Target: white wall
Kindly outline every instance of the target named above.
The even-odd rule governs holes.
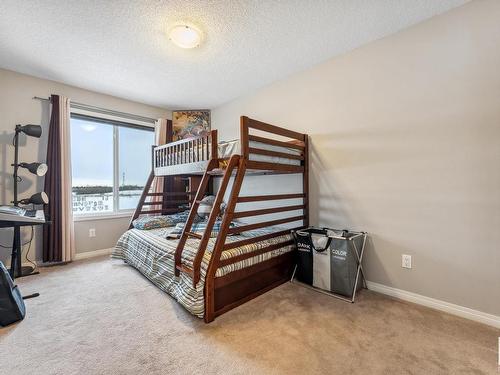
[[[219,130],[221,139],[238,138],[240,114],[309,134],[311,141],[311,224],[369,231],[370,239],[366,254],[365,270],[369,280],[500,316],[500,112],[500,1],[486,0],[473,2],[392,36],[375,42],[217,108],[212,111],[213,126]],[[401,254],[412,254],[413,270],[401,269]]]
[[[0,204],[9,204],[12,199],[12,182],[10,165],[13,161],[13,149],[11,142],[15,125],[29,123],[43,125],[43,134],[41,139],[22,136],[22,144],[20,150],[21,161],[45,161],[48,132],[49,112],[49,103],[31,99],[35,96],[48,97],[52,94],[59,94],[69,97],[75,101],[106,108],[156,118],[171,118],[171,111],[113,97],[85,90],[51,81],[40,79],[10,71],[0,69]],[[128,227],[129,217],[124,217],[113,219],[75,222],[76,247],[77,253],[112,247],[118,238]],[[43,178],[36,178],[31,174],[23,172],[23,181],[20,185],[20,196],[25,197],[43,189]],[[30,258],[41,259],[41,232],[39,227],[36,231],[35,248],[30,251]],[[10,246],[12,239],[12,233],[10,229],[0,229],[0,244]],[[0,260],[9,263],[10,249],[0,248]],[[88,228],[96,228],[96,238],[88,238]],[[24,242],[28,239],[29,229],[23,229]]]

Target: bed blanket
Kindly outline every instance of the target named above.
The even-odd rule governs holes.
[[[193,314],[201,318],[204,314],[204,286],[206,273],[216,238],[211,238],[205,252],[201,267],[201,278],[197,286],[193,287],[192,280],[187,274],[183,273],[177,279],[174,274],[174,255],[179,239],[166,239],[173,227],[148,230],[130,229],[121,236],[116,245],[112,254],[112,258],[121,259],[138,270],[158,287],[168,293]],[[217,269],[216,278],[232,272],[272,258],[293,250],[294,246],[290,245]],[[293,237],[289,234],[224,251],[220,259],[226,259],[288,240]],[[183,254],[183,263],[191,268],[199,243],[199,239],[187,239]],[[226,243],[281,230],[284,228],[272,228],[247,232],[243,235],[239,235],[227,237]]]

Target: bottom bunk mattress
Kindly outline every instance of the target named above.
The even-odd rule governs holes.
[[[201,280],[194,288],[191,277],[182,272],[179,278],[174,276],[174,254],[179,240],[166,239],[173,227],[147,230],[130,229],[121,236],[116,245],[112,254],[113,258],[120,259],[138,270],[158,287],[172,296],[191,313],[201,318],[204,316],[204,286],[206,273],[216,238],[210,238],[201,266]],[[220,277],[235,271],[267,260],[293,250],[295,246],[289,245],[242,261],[219,268],[216,273],[216,277]],[[224,251],[221,256],[221,260],[247,253],[275,244],[284,242],[292,238],[291,233]],[[192,265],[199,243],[199,239],[188,239],[184,249],[182,262],[188,266]],[[284,229],[275,227],[264,230],[252,231],[247,232],[243,235],[227,236],[226,243],[244,239],[278,231]]]

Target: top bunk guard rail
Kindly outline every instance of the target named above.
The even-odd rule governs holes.
[[[218,146],[217,130],[211,130],[209,134],[180,140],[164,144],[153,148],[153,168],[155,176],[175,175],[188,174],[184,165],[190,164],[190,170],[196,170],[196,165],[198,165],[198,169],[201,175],[206,168],[207,163],[218,158]]]
[[[246,116],[242,116],[240,120],[241,151],[243,158],[247,160],[247,168],[250,170],[258,170],[271,171],[277,173],[304,173],[307,165],[307,135],[252,119]],[[262,161],[252,156],[267,156],[279,158],[277,162]],[[256,130],[266,134],[266,136],[261,136],[250,134],[252,130]],[[275,138],[279,136],[292,139],[290,141],[283,141]],[[283,160],[288,160],[295,163],[283,163]]]
[[[242,116],[240,120],[240,156],[247,161],[246,166],[247,174],[306,173],[307,163],[307,135],[287,129]],[[211,130],[210,134],[172,142],[153,148],[152,162],[155,176],[182,175],[203,175],[209,163],[215,163],[221,161],[219,153],[217,130]],[[214,175],[222,176],[227,163],[216,166],[209,172]],[[229,156],[225,155],[224,160],[229,161]],[[259,132],[259,134],[252,134],[252,132]],[[280,139],[285,138],[289,140]]]

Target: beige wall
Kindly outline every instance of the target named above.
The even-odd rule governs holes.
[[[311,223],[332,227],[365,230],[371,234],[364,267],[369,280],[500,316],[500,0],[476,1],[392,36],[370,44],[215,109],[212,113],[213,125],[220,130],[221,140],[238,137],[238,117],[242,114],[311,134]],[[401,268],[401,254],[412,254],[413,270]]]
[[[42,125],[44,132],[40,140],[28,137],[23,137],[23,143],[20,150],[21,160],[28,161],[45,160],[48,131],[49,111],[49,103],[31,99],[35,96],[47,97],[51,94],[61,94],[83,103],[154,118],[164,117],[171,118],[170,111],[101,94],[58,83],[0,69],[0,204],[8,204],[12,199],[12,182],[10,165],[13,161],[13,149],[10,145],[15,124],[23,124],[30,123]],[[127,229],[129,218],[122,218],[108,220],[81,221],[75,222],[76,242],[77,253],[112,247],[120,235]],[[24,180],[20,185],[20,197],[29,196],[33,193],[43,189],[43,178],[36,178],[28,173],[23,173]],[[31,259],[41,259],[40,229],[36,229],[35,249],[30,251]],[[0,245],[10,245],[12,235],[10,229],[0,229]],[[0,260],[5,261],[9,259],[10,249],[0,248]],[[88,238],[88,228],[96,228],[96,238]],[[25,242],[28,238],[29,229],[24,229],[23,233]]]

